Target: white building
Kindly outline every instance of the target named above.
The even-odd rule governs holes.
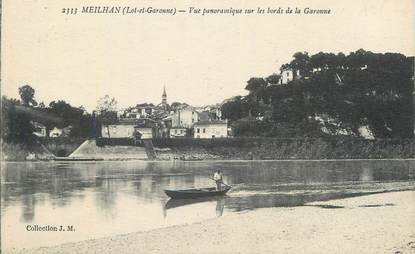
[[[133,119],[124,119],[118,124],[106,125],[102,125],[101,132],[101,136],[105,138],[133,138],[137,131],[141,134],[141,139],[152,139],[154,135],[155,126],[153,121],[149,119],[141,119],[137,120]]]
[[[153,130],[152,128],[144,127],[138,127],[134,125],[130,124],[118,124],[116,125],[102,126],[101,136],[105,138],[134,138],[134,134],[138,131],[141,135],[141,139],[152,139],[153,137]]]
[[[172,127],[181,127],[190,128],[194,125],[193,124],[199,121],[199,115],[197,111],[190,107],[187,108],[178,110],[178,111],[174,113],[171,117],[172,123]]]
[[[115,124],[113,125],[103,125],[101,129],[101,136],[105,138],[133,138],[134,136],[134,130],[135,124]]]
[[[285,68],[281,69],[281,73],[280,84],[286,84],[293,80],[298,78],[300,75],[299,70],[295,71],[295,70],[289,67],[287,68]]]
[[[72,129],[72,126],[68,126],[61,129],[61,128],[54,127],[49,133],[49,137],[67,137],[69,136]]]
[[[170,137],[171,138],[178,138],[185,137],[187,133],[187,129],[183,127],[174,127],[170,128],[169,138]]]
[[[224,138],[228,136],[228,125],[227,120],[216,120],[212,121],[201,121],[194,124],[194,138]]]

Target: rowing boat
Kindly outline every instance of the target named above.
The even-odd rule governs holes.
[[[227,186],[220,190],[217,190],[215,187],[211,188],[206,188],[178,190],[164,190],[167,196],[171,197],[169,198],[180,199],[191,198],[208,197],[215,196],[224,195],[232,188],[229,186]]]

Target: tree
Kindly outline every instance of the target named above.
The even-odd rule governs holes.
[[[97,105],[97,112],[99,113],[100,117],[101,123],[106,126],[108,136],[110,139],[109,125],[112,124],[116,123],[118,121],[117,112],[116,113],[117,107],[117,102],[114,98],[110,98],[109,94],[104,96],[104,97],[99,99]]]
[[[247,82],[247,86],[244,88],[247,90],[251,93],[257,94],[264,90],[267,85],[267,83],[263,78],[253,77],[254,78],[250,78]]]
[[[327,116],[337,129],[342,128],[356,136],[360,135],[359,130],[360,126],[368,126],[373,135],[378,138],[404,138],[413,136],[413,109],[411,97],[413,86],[413,60],[401,54],[388,53],[384,54],[377,54],[361,49],[346,56],[341,53],[336,55],[323,53],[311,57],[315,65],[317,58],[324,64],[331,61],[337,64],[330,67],[326,70],[315,74],[309,79],[312,96],[311,101],[316,114],[323,114]],[[340,87],[333,77],[342,76],[342,84]]]
[[[249,109],[248,104],[245,99],[241,96],[237,96],[231,100],[228,101],[221,106],[222,116],[225,118],[229,119],[230,121],[234,121],[240,119],[249,115]]]
[[[73,125],[73,127],[70,134],[75,137],[90,137],[95,138],[96,136],[97,128],[96,123],[95,116],[88,113],[84,112],[77,121],[77,123]]]
[[[19,87],[19,94],[21,98],[23,105],[27,106],[31,105],[36,107],[37,103],[34,99],[35,90],[30,86],[28,85],[24,85],[26,86]]]
[[[102,125],[106,126],[108,136],[110,139],[109,125],[114,124],[116,124],[118,120],[117,113],[118,112],[112,111],[102,111],[100,115],[100,118]]]
[[[1,101],[2,105],[1,111],[2,110],[1,128],[2,132],[2,139],[8,142],[23,143],[28,143],[32,141],[32,134],[35,129],[33,125],[31,124],[30,119],[27,115],[17,111],[16,106],[20,107],[19,102],[13,99],[9,99],[5,96],[3,96]]]
[[[269,130],[273,128],[272,127],[273,123],[268,121],[259,120],[255,118],[251,117],[244,117],[246,118],[239,119],[231,123],[232,128],[234,136],[267,136],[269,132]]]
[[[266,78],[266,82],[272,85],[276,85],[279,84],[280,78],[281,80],[281,75],[277,74],[276,75],[275,73],[271,75]]]
[[[1,99],[1,120],[0,124],[1,128],[1,134],[2,140],[8,140],[10,132],[10,121],[9,112],[11,111],[11,107],[13,107],[13,105],[11,101],[5,96],[3,95]]]
[[[97,103],[97,112],[102,113],[100,112],[107,111],[116,111],[117,109],[117,100],[116,102],[115,98],[110,98],[110,96],[109,95],[105,95],[105,96],[99,99]]]
[[[375,138],[413,138],[414,112],[413,85],[414,58],[394,53],[377,54],[360,49],[346,56],[342,53],[337,54],[320,52],[310,57],[307,52],[299,52],[293,55],[294,59],[288,64],[283,65],[284,69],[289,67],[300,71],[301,76],[286,85],[272,85],[278,84],[279,76],[274,74],[265,79],[259,77],[251,78],[246,88],[250,93],[245,97],[240,96],[226,103],[222,107],[223,116],[233,121],[250,116],[263,116],[272,111],[271,117],[264,117],[264,122],[269,120],[273,124],[263,125],[258,123],[254,127],[262,126],[262,130],[270,135],[279,135],[283,132],[285,136],[320,136],[322,125],[333,135],[338,135],[342,133],[357,137],[361,135],[359,128],[367,125]],[[239,123],[239,134],[248,135],[253,135],[252,121]],[[319,68],[319,72],[311,72],[312,68]]]
[[[61,127],[65,127],[69,125],[74,125],[79,124],[79,121],[84,112],[84,110],[80,108],[77,108],[72,106],[68,103],[62,100],[57,100],[59,101],[54,101],[50,102],[49,106],[48,111],[53,113],[64,120],[62,126],[58,126]]]
[[[22,104],[26,106],[33,105],[31,106],[36,106],[37,104],[37,103],[34,99],[35,90],[30,86],[29,85],[25,85],[20,87],[19,88],[19,94],[21,98]]]
[[[83,107],[73,107],[68,103],[62,100],[58,101],[52,101],[49,105],[49,107],[45,109],[47,112],[52,113],[57,116],[63,119],[63,123],[57,126],[61,128],[71,125],[72,127],[70,135],[78,137],[91,137],[95,136],[93,128],[96,126],[93,126],[94,118],[93,116],[87,113]],[[57,124],[54,123],[46,123],[47,133]]]
[[[308,54],[308,52],[298,52],[293,55],[293,59],[294,58],[290,63],[289,66],[295,70],[299,70],[300,71],[300,75],[305,76],[306,76],[310,73],[311,69],[310,58]]]

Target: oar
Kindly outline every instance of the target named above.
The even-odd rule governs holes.
[[[223,181],[220,183],[230,188],[232,188],[232,186],[225,184]],[[216,182],[216,180],[212,179],[214,178],[208,177],[210,179]]]

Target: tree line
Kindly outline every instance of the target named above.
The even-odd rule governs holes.
[[[335,54],[321,52],[311,56],[306,52],[299,52],[293,55],[293,60],[289,63],[283,65],[280,70],[291,69],[297,77],[286,84],[280,84],[281,74],[273,74],[267,77],[254,77],[249,79],[245,88],[250,94],[232,98],[222,105],[222,114],[231,121],[236,136],[304,137],[317,137],[337,135],[346,135],[354,137],[362,137],[361,129],[364,125],[375,138],[411,138],[414,134],[414,109],[413,105],[414,73],[414,57],[409,57],[396,53],[374,53],[361,49],[348,55],[341,53]]]
[[[253,77],[248,80],[245,88],[249,93],[245,96],[236,96],[228,100],[221,107],[223,117],[229,119],[234,131],[234,136],[253,136],[294,138],[303,137],[318,137],[338,135],[346,135],[354,137],[362,137],[361,127],[365,126],[375,138],[412,138],[414,134],[414,58],[396,53],[379,54],[361,49],[348,55],[321,52],[312,56],[305,52],[295,53],[291,62],[283,65],[281,70],[290,69],[298,76],[286,84],[281,84],[281,77],[279,73],[272,74],[267,77]],[[118,121],[116,110],[117,101],[107,95],[99,100],[96,112],[89,113],[82,107],[75,107],[62,100],[53,101],[46,105],[42,102],[38,103],[35,98],[35,91],[29,84],[19,88],[20,99],[13,99],[2,96],[2,119],[1,123],[2,139],[7,142],[26,142],[32,138],[35,129],[34,122],[40,123],[46,127],[46,136],[55,127],[61,128],[71,126],[70,136],[88,138],[100,136],[102,125],[107,126]],[[174,103],[170,106],[171,110],[182,107],[182,103]]]
[[[71,130],[69,134],[72,137],[84,137],[82,138],[95,137],[100,131],[100,123],[102,119],[94,113],[89,113],[82,107],[75,107],[71,105],[63,100],[52,101],[46,106],[43,102],[39,103],[35,100],[35,90],[29,85],[25,85],[19,88],[20,99],[7,98],[6,96],[2,96],[2,120],[1,125],[2,135],[2,139],[7,142],[24,143],[31,142],[34,138],[33,133],[35,130],[35,122],[44,125],[46,129],[46,136],[49,136],[50,131],[55,127],[60,128],[71,126]]]

